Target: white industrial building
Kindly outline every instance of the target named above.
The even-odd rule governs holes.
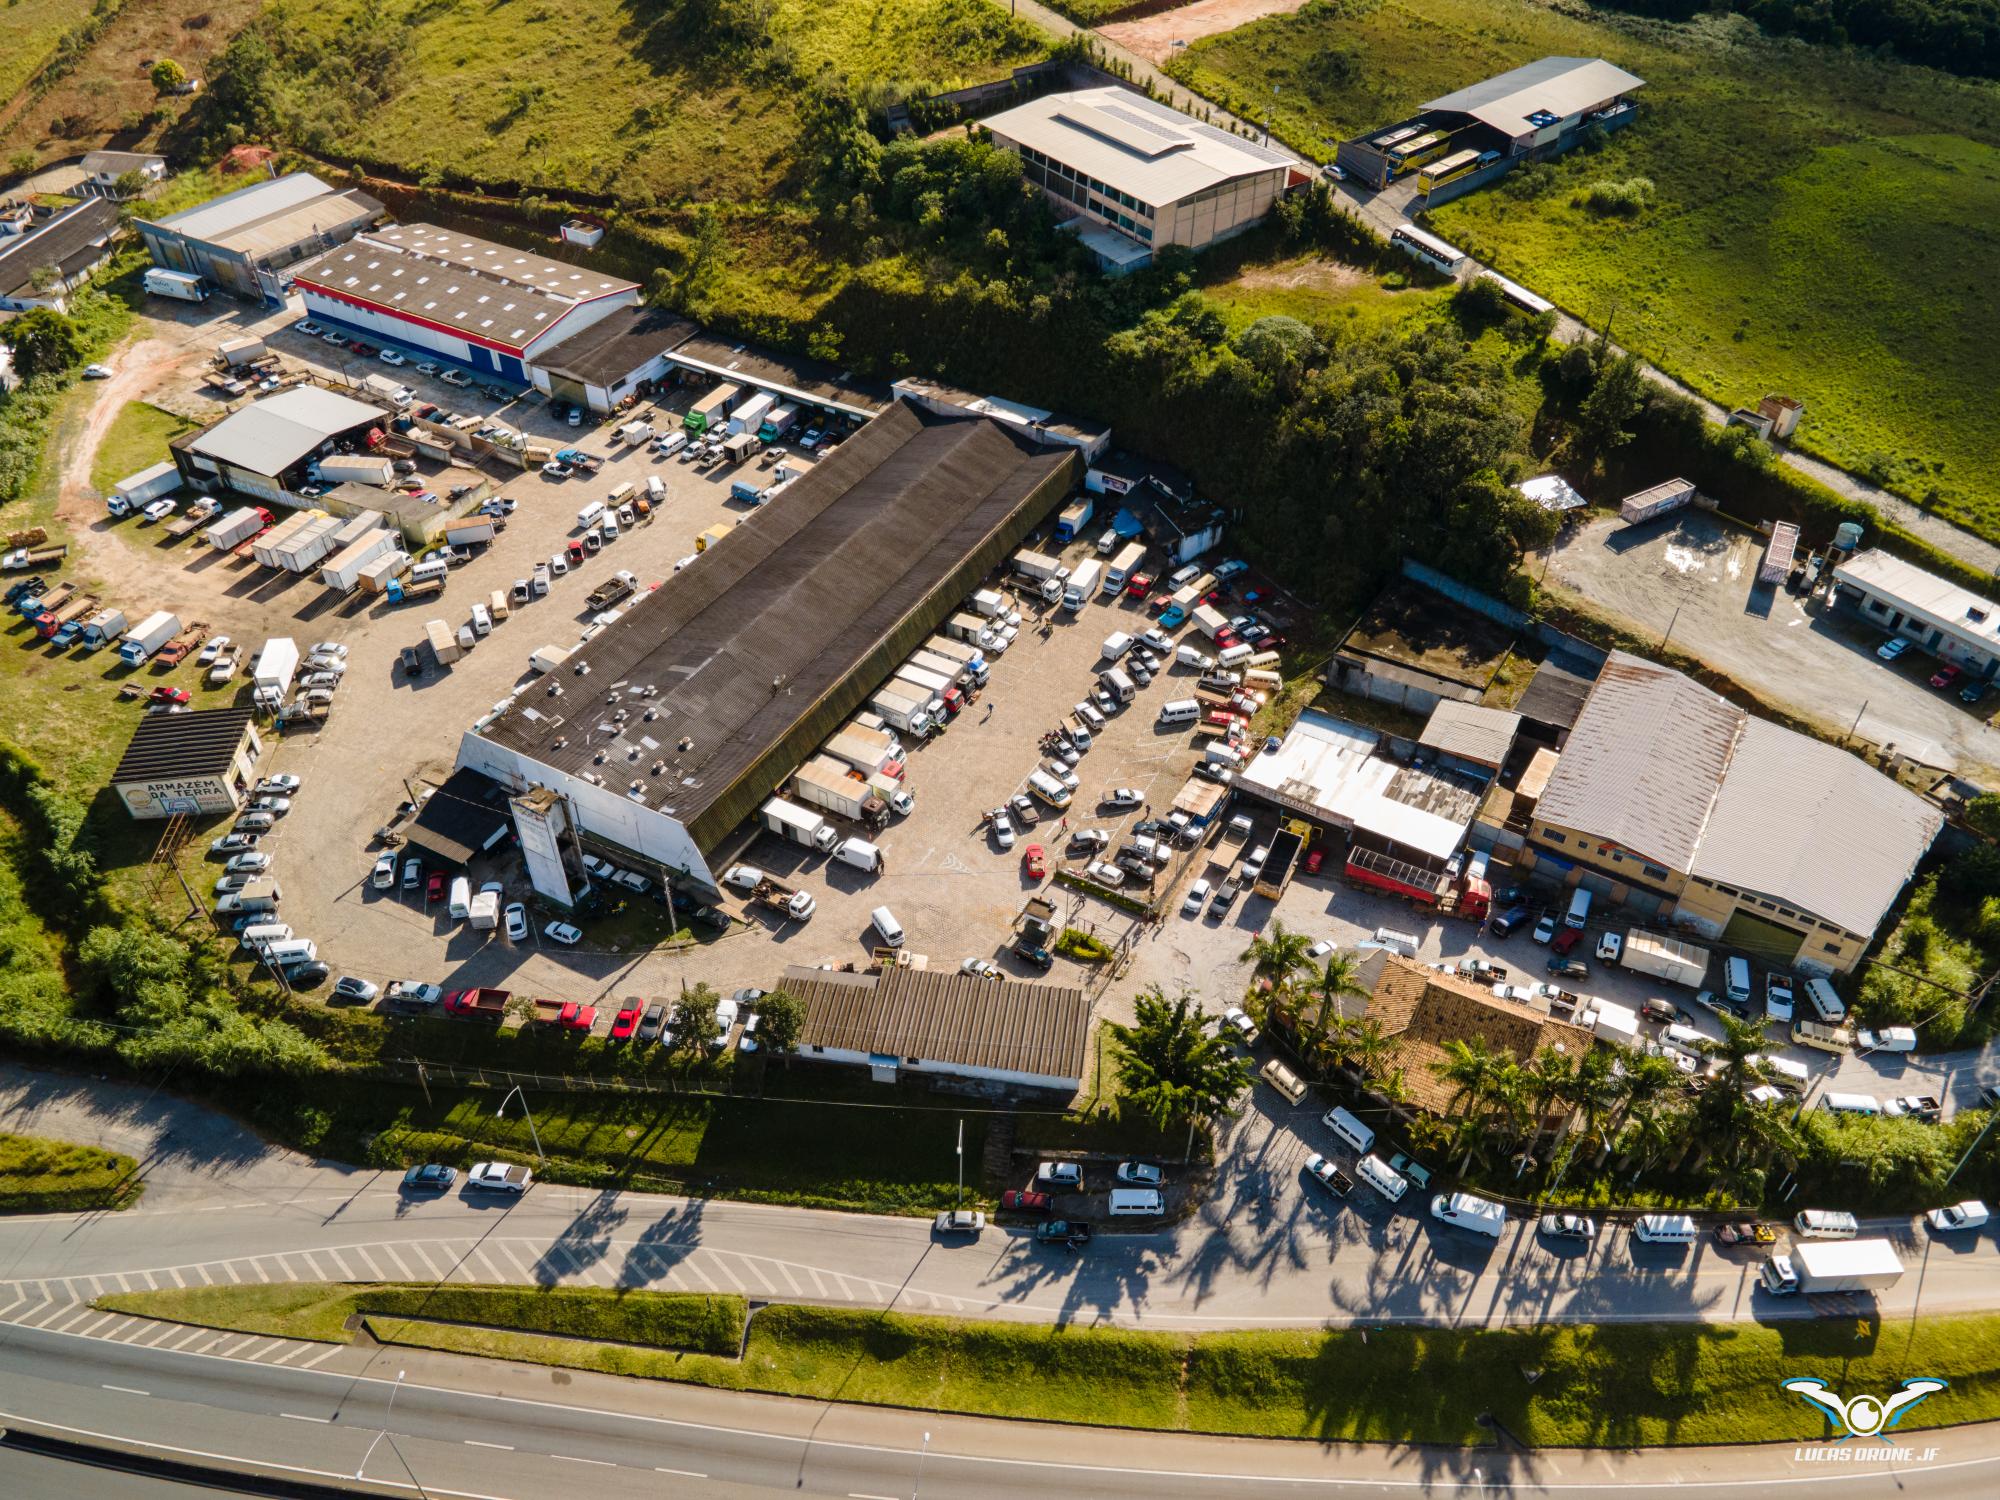
[[[2000,604],[1880,550],[1869,550],[1834,568],[1835,600],[1877,626],[1911,640],[1929,652],[1980,679],[1991,679],[2000,668]]]
[[[256,182],[159,221],[139,220],[136,226],[157,267],[196,276],[235,296],[281,303],[290,288],[283,269],[343,242],[382,216],[382,204],[358,190],[337,190],[306,172]]]
[[[1082,237],[1110,271],[1132,270],[1147,263],[1157,247],[1176,243],[1198,249],[1258,223],[1303,169],[1293,157],[1208,125],[1124,87],[1108,86],[1036,98],[984,121],[994,143],[1020,154],[1028,180],[1102,230],[1084,229]]]
[[[293,273],[310,318],[378,342],[385,341],[459,367],[521,385],[534,384],[530,371],[540,356],[615,313],[636,306],[641,291],[637,283],[431,224],[392,225],[361,235]]]
[[[294,490],[305,483],[307,463],[321,452],[345,442],[358,447],[365,442],[368,430],[388,420],[383,410],[339,393],[307,384],[276,393],[237,410],[202,432],[175,440],[170,446],[176,463],[188,483],[210,490],[220,487],[289,506],[304,503]]]

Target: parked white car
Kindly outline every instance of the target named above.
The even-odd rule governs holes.
[[[573,925],[559,921],[552,921],[543,929],[543,935],[553,941],[565,946],[573,946],[581,940],[582,934],[579,928]]]

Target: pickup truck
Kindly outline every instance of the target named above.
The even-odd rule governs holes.
[[[586,602],[592,611],[601,611],[607,609],[635,592],[638,586],[636,575],[628,571],[620,571],[597,586],[587,597]]]
[[[212,497],[206,497],[198,501],[179,517],[165,528],[168,536],[176,540],[186,537],[216,515],[221,509],[221,503]]]
[[[154,658],[155,665],[161,667],[175,667],[207,639],[209,628],[205,622],[197,622],[187,627],[156,654]]]
[[[808,921],[816,911],[816,901],[810,892],[794,889],[767,877],[758,882],[751,894],[751,900],[768,908],[791,920]]]
[[[469,988],[447,993],[442,1000],[446,1013],[456,1018],[486,1021],[497,1025],[503,1018],[509,995],[508,991],[491,988]]]
[[[385,991],[386,1003],[393,1009],[412,1011],[426,1011],[438,1005],[445,997],[441,986],[413,980],[400,979],[390,982]]]
[[[1883,1108],[1884,1114],[1893,1117],[1909,1117],[1932,1123],[1940,1122],[1942,1115],[1941,1101],[1936,1096],[1899,1096],[1885,1100]]]
[[[1033,1232],[1036,1242],[1047,1244],[1061,1244],[1072,1250],[1079,1250],[1088,1245],[1092,1237],[1092,1227],[1089,1222],[1078,1220],[1049,1220],[1035,1226]]]
[[[538,998],[533,1001],[534,1012],[532,1019],[535,1024],[550,1026],[565,1031],[587,1035],[595,1023],[597,1014],[596,1008],[580,1003]]]

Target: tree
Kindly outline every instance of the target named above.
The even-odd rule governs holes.
[[[1289,930],[1281,920],[1273,923],[1269,937],[1260,932],[1240,956],[1240,961],[1255,961],[1256,972],[1271,978],[1274,983],[1281,985],[1288,983],[1291,976],[1312,963],[1307,954],[1312,942],[1307,935]]]
[[[705,300],[713,289],[715,281],[726,263],[730,246],[720,215],[712,204],[704,204],[697,212],[692,240],[681,278],[680,291],[685,303],[691,304]]]
[[[1129,1026],[1113,1022],[1110,1028],[1117,1051],[1120,1083],[1130,1101],[1160,1129],[1180,1120],[1193,1124],[1226,1112],[1230,1102],[1250,1083],[1250,1067],[1234,1046],[1211,1026],[1207,1015],[1186,991],[1169,1000],[1156,984],[1137,995],[1135,1002],[1135,1022]]]
[[[184,68],[174,60],[163,58],[152,63],[148,76],[157,95],[162,96],[179,91],[188,82],[188,76]]]
[[[1601,365],[1593,388],[1577,412],[1575,442],[1580,455],[1594,463],[1632,439],[1631,423],[1643,404],[1644,384],[1639,361],[1628,353]]]
[[[806,1014],[804,1003],[782,988],[766,993],[756,1006],[759,1019],[756,1036],[760,1047],[768,1052],[786,1056],[795,1052]]]
[[[153,180],[144,172],[135,168],[118,175],[113,184],[113,195],[121,201],[140,197],[149,189]]]
[[[673,1009],[671,1024],[674,1037],[672,1051],[688,1069],[704,1061],[710,1056],[711,1044],[723,1034],[716,1014],[719,998],[707,984],[698,984],[680,997]]]
[[[84,345],[75,325],[68,317],[49,308],[33,308],[0,327],[0,339],[13,348],[15,368],[23,377],[59,373],[74,367],[83,360]]]
[[[1985,793],[1974,797],[1965,805],[1964,816],[1966,824],[1975,832],[1986,838],[2000,840],[2000,794]]]
[[[882,146],[868,127],[867,117],[843,76],[825,68],[813,81],[800,105],[800,129],[795,149],[808,174],[810,191],[824,206],[845,205],[855,194],[874,194],[881,182]]]

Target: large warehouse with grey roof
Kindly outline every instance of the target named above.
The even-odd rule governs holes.
[[[696,887],[715,887],[707,854],[781,783],[1076,485],[1081,471],[1073,450],[1042,447],[1008,426],[971,415],[944,415],[897,403],[616,621],[498,717],[466,733],[457,759],[514,792],[516,820],[533,884],[542,895],[567,904],[581,885],[572,829]]]

